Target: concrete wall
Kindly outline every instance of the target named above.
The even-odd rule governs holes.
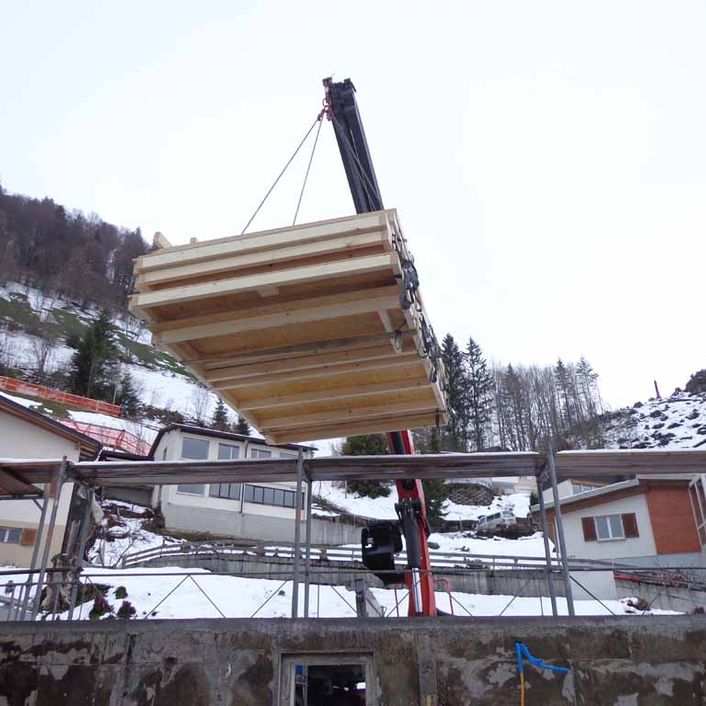
[[[80,451],[79,446],[72,441],[7,413],[0,412],[0,457],[9,458],[49,458],[58,459],[65,456],[72,461],[78,461]],[[32,500],[0,500],[0,526],[37,529],[40,511]],[[51,556],[60,551],[67,520],[73,484],[65,484],[62,491],[51,549]],[[0,543],[0,564],[24,567],[29,566],[33,548],[32,544],[25,545]],[[46,516],[48,521],[51,506],[51,502]]]
[[[204,512],[196,512],[193,506],[177,504],[163,504],[162,509],[165,519],[167,531],[174,530],[197,532],[206,532],[220,536],[243,538],[273,542],[292,542],[294,538],[294,518],[285,518],[273,516],[242,513],[238,511],[213,507]],[[312,535],[312,543],[331,545],[360,543],[361,528],[341,522],[316,519],[312,519],[311,525]],[[302,538],[305,533],[302,525]],[[237,505],[237,501],[230,501]]]
[[[300,654],[311,662],[349,655],[370,662],[369,683],[376,693],[367,699],[370,706],[517,706],[518,682],[514,643],[522,640],[533,654],[555,664],[571,668],[566,675],[526,668],[527,704],[600,706],[696,706],[706,702],[706,616],[630,617],[613,618],[521,619],[480,618],[327,620],[256,620],[110,621],[75,623],[11,623],[3,626],[0,663],[0,703],[10,706],[53,704],[116,706],[291,706],[291,702],[279,689]]]

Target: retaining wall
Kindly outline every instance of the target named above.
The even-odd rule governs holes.
[[[369,694],[368,706],[517,706],[518,686],[514,640],[524,641],[536,656],[571,669],[567,676],[526,667],[528,704],[562,704],[618,706],[702,705],[706,699],[706,616],[650,617],[628,616],[619,618],[527,619],[471,619],[259,620],[109,621],[78,623],[12,623],[4,625],[0,643],[0,702],[9,706],[39,706],[45,704],[113,706],[290,706],[291,702],[279,687],[301,655],[312,661],[351,656],[370,663],[366,681],[376,694]]]

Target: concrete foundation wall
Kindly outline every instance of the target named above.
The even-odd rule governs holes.
[[[353,655],[370,663],[368,682],[376,695],[369,695],[367,703],[388,706],[517,706],[518,682],[514,643],[522,640],[533,654],[551,663],[571,667],[567,675],[526,668],[528,704],[574,704],[585,706],[702,705],[706,699],[706,616],[652,617],[629,616],[616,618],[542,619],[469,619],[263,620],[105,621],[90,623],[12,623],[4,625],[0,646],[0,703],[10,706],[53,704],[112,706],[290,706],[291,702],[279,689],[300,654],[310,661]]]
[[[268,542],[292,542],[294,538],[294,519],[264,515],[258,515],[211,508],[206,512],[197,512],[188,505],[170,504],[162,506],[166,525],[166,531],[175,530],[194,532],[207,532],[214,535],[251,539]],[[312,519],[311,530],[311,540],[313,544],[332,545],[359,543],[361,528],[340,522]],[[304,535],[304,526],[302,522],[302,538]]]

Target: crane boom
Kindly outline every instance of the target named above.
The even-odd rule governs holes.
[[[409,615],[433,616],[437,614],[427,538],[429,533],[424,492],[421,479],[406,479],[396,481],[398,501],[395,506],[400,523],[379,523],[363,532],[363,550],[367,567],[381,570],[380,577],[386,584],[395,579],[393,554],[401,550],[400,527],[404,536],[407,553],[407,568],[403,576],[409,592]],[[325,89],[325,111],[327,117],[332,123],[357,214],[381,210],[384,208],[365,133],[356,102],[354,86],[350,78],[338,83],[327,77],[323,82]],[[415,454],[412,436],[409,430],[387,433],[388,450],[394,454]]]

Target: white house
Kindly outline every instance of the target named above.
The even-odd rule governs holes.
[[[614,561],[643,566],[667,566],[706,565],[706,554],[699,537],[697,516],[690,493],[690,484],[694,484],[693,476],[681,474],[643,476],[559,497],[568,556],[572,558]],[[546,505],[550,536],[555,537],[554,516],[554,503],[548,499]],[[537,519],[537,505],[532,508]]]
[[[303,491],[297,499],[296,484],[289,482],[264,482],[260,483],[196,484],[154,487],[152,497],[152,506],[161,508],[167,529],[270,541],[291,541],[297,504],[304,508],[305,498]],[[182,424],[172,424],[161,430],[153,443],[151,454],[152,460],[226,460],[242,458],[297,458],[300,448],[306,458],[312,457],[314,447],[289,444],[274,446],[259,438]]]
[[[65,457],[70,461],[93,460],[100,450],[100,443],[81,433],[0,394],[0,458],[46,458],[57,459]],[[36,538],[40,514],[40,510],[32,499],[2,499],[0,503],[0,564],[29,567]],[[74,486],[67,482],[62,488],[59,498],[50,497],[49,513],[51,504],[58,501],[57,518],[50,549],[50,557],[60,552],[68,523]]]

